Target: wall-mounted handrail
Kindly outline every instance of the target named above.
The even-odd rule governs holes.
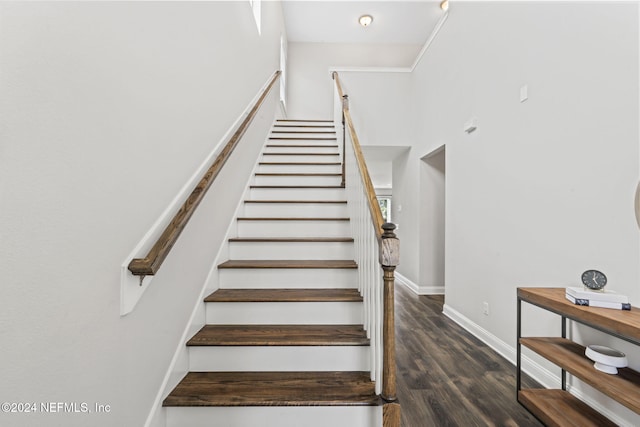
[[[397,400],[396,387],[395,333],[394,306],[395,269],[399,262],[399,241],[394,232],[396,225],[384,222],[381,211],[350,113],[348,98],[343,91],[338,74],[334,71],[332,75],[341,104],[343,124],[347,131],[351,142],[350,150],[343,144],[343,181],[347,161],[351,161],[345,186],[349,203],[356,206],[353,208],[354,222],[354,236],[356,244],[356,256],[359,267],[359,284],[365,302],[365,327],[372,331],[372,345],[374,349],[374,365],[379,365],[380,345],[381,349],[382,366],[379,374],[382,378],[381,396],[384,401],[383,410],[383,427],[400,427],[400,406]],[[377,336],[381,331],[381,344]],[[347,138],[343,133],[344,144]],[[368,215],[371,221],[365,220]],[[355,174],[352,169],[358,170]],[[376,371],[374,378],[378,375]]]
[[[244,120],[229,140],[183,204],[144,258],[135,258],[129,263],[128,268],[131,273],[138,276],[155,275],[203,198],[211,185],[218,175],[252,122],[267,96],[281,75],[281,71],[277,70],[269,83]]]

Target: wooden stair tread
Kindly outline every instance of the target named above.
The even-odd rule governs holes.
[[[317,145],[311,144],[268,144],[267,143],[266,148],[329,148],[336,148],[340,147],[336,144],[328,145],[330,144],[315,144]]]
[[[335,130],[335,125],[308,125],[288,124],[275,124],[274,127],[283,128],[334,128]]]
[[[337,173],[255,173],[255,176],[275,176],[286,177],[303,176],[326,177],[339,177],[343,174]]]
[[[334,134],[336,133],[335,129],[334,131],[327,131],[321,130],[323,131],[302,130],[297,131],[287,130],[275,130],[271,132],[273,134],[277,133],[288,134]]]
[[[357,268],[356,262],[352,260],[229,260],[217,266],[222,269],[229,268],[273,268],[296,269],[353,269]]]
[[[339,153],[330,153],[308,152],[303,152],[299,153],[293,152],[271,152],[267,153],[263,153],[263,156],[339,156]]]
[[[344,189],[344,187],[337,185],[325,186],[313,185],[309,186],[301,185],[251,185],[250,188],[253,189]]]
[[[345,200],[245,200],[244,203],[270,203],[295,204],[300,203],[300,204],[304,203],[315,204],[345,204],[348,202]]]
[[[335,141],[338,139],[334,137],[269,137],[269,140],[295,140],[316,141],[331,141],[329,140]]]
[[[338,162],[260,162],[259,165],[263,165],[270,166],[268,165],[287,166],[331,166],[342,165]]]
[[[264,243],[350,243],[354,242],[354,239],[350,237],[305,237],[301,238],[293,237],[247,237],[243,238],[230,238],[228,242],[241,242]]]
[[[206,325],[187,342],[187,346],[366,346],[370,344],[366,336],[366,332],[361,325]]]
[[[307,119],[309,120],[301,119],[277,119],[276,122],[314,122],[329,123],[333,123],[333,120],[329,119]]]
[[[189,372],[163,402],[163,406],[343,406],[376,405],[380,403],[368,372],[347,372]]]
[[[330,289],[315,288],[311,289],[218,289],[203,300],[206,302],[362,302],[362,297],[357,289],[332,288]]]
[[[351,220],[347,217],[238,217],[237,220],[240,221],[348,221]]]

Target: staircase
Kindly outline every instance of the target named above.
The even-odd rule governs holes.
[[[245,202],[242,215],[236,219],[236,236],[228,240],[229,259],[218,266],[220,288],[206,298],[206,325],[188,341],[189,372],[164,401],[168,427],[253,426],[346,426],[382,426],[382,410],[370,376],[371,364],[369,340],[363,326],[363,302],[357,287],[357,268],[341,173],[341,158],[332,121],[277,121],[273,126]]]

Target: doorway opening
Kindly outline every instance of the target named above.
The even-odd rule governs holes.
[[[420,227],[420,268],[419,272],[420,280],[420,294],[445,294],[445,254],[446,182],[446,147],[442,145],[421,158],[420,171],[420,217],[419,221]]]

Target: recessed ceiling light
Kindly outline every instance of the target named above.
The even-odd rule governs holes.
[[[363,27],[367,27],[368,26],[372,23],[373,19],[371,15],[364,15],[359,18],[359,22]]]
[[[448,0],[444,0],[440,3],[440,7],[443,11],[447,11],[449,7],[449,2]]]

